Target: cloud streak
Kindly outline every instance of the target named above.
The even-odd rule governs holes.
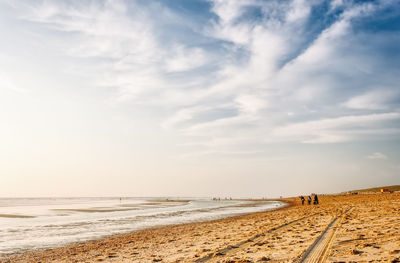
[[[385,154],[378,152],[376,152],[372,154],[367,156],[368,159],[377,160],[387,159],[388,158]]]
[[[387,38],[388,32],[371,32],[363,25],[374,20],[383,11],[394,8],[395,1],[378,1],[371,3],[344,1],[266,1],[250,0],[231,1],[217,0],[209,1],[209,14],[202,18],[206,23],[199,23],[188,15],[183,16],[172,7],[154,2],[145,4],[134,1],[122,1],[109,1],[70,3],[45,1],[35,5],[24,1],[12,4],[22,11],[21,19],[35,23],[36,29],[47,28],[49,42],[57,44],[64,55],[72,60],[71,69],[76,61],[84,61],[86,66],[75,68],[82,74],[89,77],[94,86],[110,88],[110,100],[117,105],[126,104],[156,109],[158,123],[163,129],[174,132],[192,145],[201,145],[201,152],[260,152],[270,143],[282,142],[303,143],[335,143],[376,138],[390,130],[392,137],[399,137],[399,123],[398,62],[385,59],[386,54],[383,46],[394,48],[400,42],[398,38]],[[56,40],[59,34],[67,36],[65,42]],[[375,41],[365,42],[372,37]]]

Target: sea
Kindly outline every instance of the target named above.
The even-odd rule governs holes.
[[[53,248],[67,245],[71,243],[92,240],[111,235],[130,232],[151,227],[194,222],[208,221],[250,213],[270,210],[285,206],[283,202],[273,201],[231,200],[225,199],[221,200],[209,198],[162,198],[158,197],[146,198],[108,198],[0,198],[0,257],[41,249]]]

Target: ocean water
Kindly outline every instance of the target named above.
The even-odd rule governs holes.
[[[176,201],[177,199],[166,201],[166,198],[41,198],[0,198],[0,257],[28,251],[62,246],[74,242],[85,241],[120,233],[124,233],[155,226],[204,221],[228,217],[249,213],[274,209],[286,205],[277,201],[256,201],[228,200],[214,201],[210,199],[183,199]]]

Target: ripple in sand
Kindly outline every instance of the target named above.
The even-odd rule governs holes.
[[[35,218],[35,216],[23,215],[7,214],[0,214],[0,218]]]

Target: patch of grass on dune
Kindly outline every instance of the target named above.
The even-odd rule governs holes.
[[[383,186],[379,187],[371,188],[357,190],[353,190],[350,192],[381,192],[381,190],[382,188],[387,189],[390,191],[400,191],[400,185],[394,185],[390,186]]]

